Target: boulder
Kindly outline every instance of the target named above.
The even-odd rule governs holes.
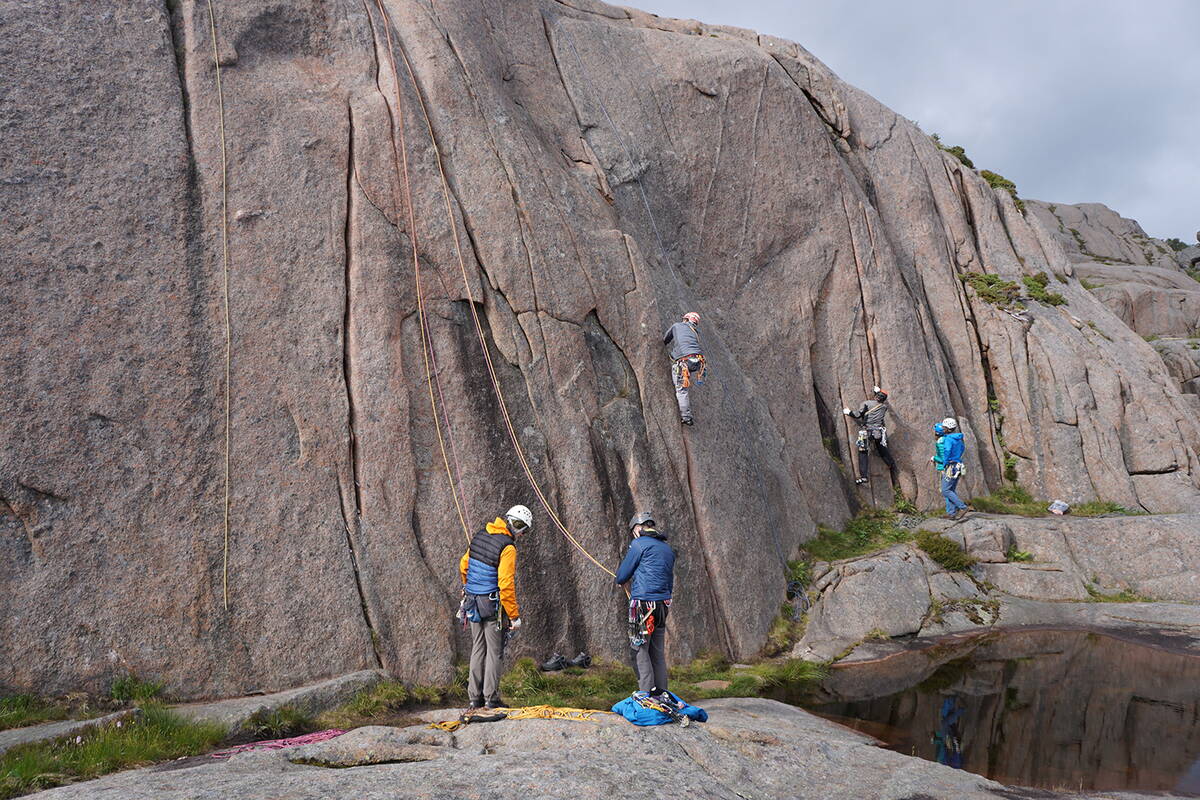
[[[859,643],[869,635],[898,636],[916,633],[920,628],[931,603],[925,556],[912,546],[901,545],[873,556],[844,562],[836,567],[819,600],[810,612],[805,634],[794,650],[798,654],[827,658],[848,645]]]

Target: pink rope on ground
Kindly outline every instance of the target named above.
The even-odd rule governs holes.
[[[260,749],[269,750],[276,750],[294,746],[323,742],[344,734],[347,731],[335,729],[330,729],[291,738],[259,741],[245,744],[232,748],[212,753],[211,756],[215,758],[228,758],[236,754]]]

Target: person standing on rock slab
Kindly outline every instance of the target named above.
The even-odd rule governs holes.
[[[885,414],[892,409],[888,401],[888,394],[876,385],[873,389],[873,398],[864,401],[858,411],[853,411],[849,408],[843,408],[843,414],[860,422],[856,445],[858,453],[859,476],[854,483],[861,485],[869,481],[869,463],[868,448],[872,445],[888,467],[893,484],[896,478],[896,463],[888,448]]]
[[[469,623],[472,639],[468,689],[470,708],[501,708],[506,706],[499,696],[500,667],[506,630],[519,628],[522,624],[515,589],[516,550],[514,540],[532,528],[532,513],[525,505],[515,505],[476,534],[460,561],[460,573],[463,584],[463,596],[459,614]]]
[[[645,511],[637,514],[630,520],[629,529],[634,538],[615,575],[615,582],[621,586],[631,581],[629,613],[628,617],[631,648],[633,649],[639,689],[659,699],[668,699],[668,672],[665,653],[666,621],[671,602],[675,553],[666,540],[666,535],[658,531],[652,513]]]
[[[962,459],[964,452],[963,435],[957,430],[958,424],[956,419],[949,417],[934,425],[934,431],[937,438],[933,460],[935,467],[941,475],[940,488],[945,501],[946,516],[951,519],[960,519],[967,514],[967,506],[957,495],[956,488],[963,471]]]
[[[703,380],[705,369],[705,361],[698,334],[699,314],[695,312],[689,312],[683,316],[682,321],[674,323],[666,332],[663,339],[664,345],[671,345],[672,376],[682,424],[690,426],[694,423],[690,404],[689,389],[693,383],[700,384]]]

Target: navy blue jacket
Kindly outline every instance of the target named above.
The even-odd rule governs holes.
[[[617,572],[615,580],[618,585],[623,584],[632,578],[631,595],[634,600],[656,601],[667,600],[672,596],[675,553],[661,532],[644,533],[633,541]]]

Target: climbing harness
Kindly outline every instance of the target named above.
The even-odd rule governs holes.
[[[657,601],[630,599],[628,613],[629,635],[631,648],[636,649],[642,647],[654,632],[657,624],[655,614],[661,601],[664,608],[670,608],[671,600]]]
[[[673,365],[674,378],[684,388],[690,387],[693,379],[698,386],[704,383],[706,368],[705,357],[701,354],[691,354],[676,360]]]
[[[225,353],[224,461],[224,491],[223,510],[224,524],[222,577],[223,603],[226,611],[229,607],[229,571],[231,468],[231,372],[232,348],[229,280],[230,274],[228,236],[228,189],[227,147],[224,119],[223,92],[215,22],[215,14],[212,0],[208,0],[208,7],[218,103],[221,152],[221,177],[222,209],[221,228],[222,240]]]
[[[506,720],[539,719],[551,719],[594,722],[597,715],[605,715],[613,713],[608,711],[539,705],[506,709],[490,713],[465,713],[457,719],[430,723],[429,727],[448,732],[453,732],[465,725],[478,722],[492,722]]]
[[[515,453],[537,498],[555,525],[577,550],[608,575],[615,578],[615,574],[588,552],[557,515],[537,483],[521,446],[503,394],[495,367],[490,354],[463,257],[457,222],[451,205],[449,188],[441,151],[435,136],[430,115],[405,48],[401,45],[399,49],[411,83],[424,117],[439,174],[447,219],[451,227],[453,243],[468,299],[468,304],[489,376]],[[415,226],[411,186],[407,166],[407,150],[402,119],[398,126],[404,169],[404,188],[409,214],[410,238],[412,245],[414,265],[419,276],[419,261],[416,247]],[[393,74],[398,114],[400,103],[400,82],[392,41],[390,17],[380,0],[375,0],[386,28],[389,62]],[[418,309],[424,319],[421,296],[418,290]],[[464,521],[463,525],[465,535],[467,530]]]

